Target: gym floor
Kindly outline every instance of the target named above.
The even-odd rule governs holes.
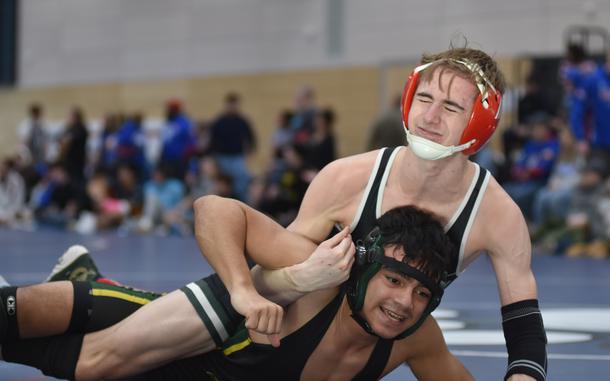
[[[179,287],[190,281],[198,279],[212,271],[199,253],[194,238],[143,236],[120,236],[115,233],[87,236],[46,231],[28,232],[0,230],[0,272],[11,284],[20,285],[42,282],[64,250],[73,244],[79,243],[88,247],[103,274],[126,284],[156,291],[168,291]],[[549,343],[548,379],[556,381],[589,380],[607,380],[610,367],[610,261],[543,256],[533,256],[532,266],[537,279],[542,310]],[[494,275],[488,260],[483,255],[457,280],[448,289],[440,308],[434,313],[444,331],[445,338],[452,352],[459,357],[477,380],[498,380],[503,378],[507,360],[500,320],[499,303]],[[0,381],[20,381],[49,380],[37,370],[0,361]],[[383,379],[387,381],[415,379],[406,366],[402,366]]]

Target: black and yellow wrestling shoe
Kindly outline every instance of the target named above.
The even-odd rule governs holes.
[[[95,263],[89,254],[88,249],[80,245],[73,245],[59,258],[58,262],[53,269],[46,280],[48,282],[64,280],[75,281],[94,281],[102,277]]]

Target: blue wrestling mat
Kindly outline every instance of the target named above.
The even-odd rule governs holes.
[[[90,236],[45,231],[32,233],[0,230],[0,274],[13,284],[20,285],[41,282],[46,277],[58,258],[70,245],[79,243],[88,247],[103,274],[130,285],[156,291],[169,291],[212,272],[198,250],[194,238],[139,236],[120,237],[115,233]],[[533,258],[533,267],[538,283],[540,301],[549,342],[549,362],[548,379],[556,381],[591,380],[607,380],[610,369],[610,261],[539,256]],[[506,365],[506,354],[500,320],[499,302],[494,275],[488,260],[482,256],[447,290],[440,308],[435,314],[452,352],[457,355],[477,380],[502,380]],[[0,362],[0,381],[29,381],[49,379],[34,369]],[[382,379],[386,381],[415,379],[405,365]]]

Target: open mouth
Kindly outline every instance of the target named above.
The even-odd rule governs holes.
[[[398,314],[392,311],[380,306],[381,311],[391,320],[399,323],[404,321],[407,317],[403,315]]]

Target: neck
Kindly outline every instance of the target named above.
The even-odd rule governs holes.
[[[421,197],[427,199],[446,196],[449,193],[457,192],[462,188],[464,184],[470,181],[468,174],[471,166],[467,157],[461,153],[457,153],[446,158],[434,161],[426,160],[420,158],[415,155],[412,150],[406,147],[403,152],[400,158],[399,171],[399,177],[400,187],[405,193]]]
[[[351,316],[352,312],[345,297],[344,298],[335,318],[335,342],[340,345],[345,346],[363,346],[361,347],[369,346],[377,342],[379,338],[367,333]]]

